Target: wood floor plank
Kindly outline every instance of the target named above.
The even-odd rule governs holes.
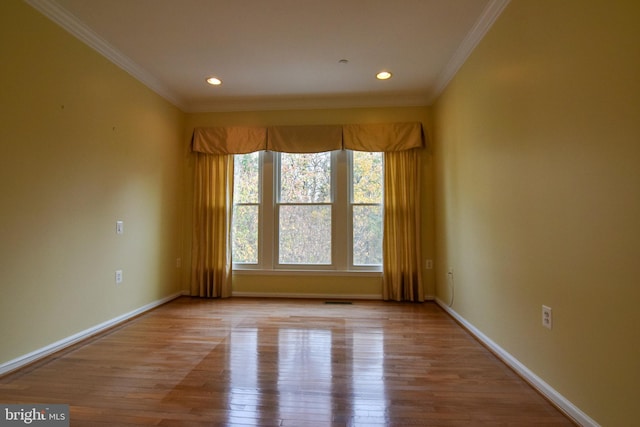
[[[0,379],[0,403],[69,403],[72,426],[131,426],[138,425],[175,426],[392,426],[396,425],[437,426],[571,426],[575,425],[451,319],[435,303],[411,304],[357,301],[352,304],[325,304],[319,300],[249,299],[207,300],[185,297],[166,304],[127,323]]]

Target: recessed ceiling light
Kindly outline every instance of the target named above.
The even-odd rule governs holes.
[[[383,71],[381,72],[379,72],[376,76],[377,79],[382,80],[386,80],[391,78],[392,76],[391,72]]]
[[[349,62],[348,59],[340,59],[338,62],[341,64],[347,64]]]
[[[208,77],[206,80],[208,84],[212,85],[217,86],[222,84],[222,82],[219,78],[213,77]]]

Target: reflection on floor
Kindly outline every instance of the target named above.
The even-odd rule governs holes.
[[[328,305],[319,300],[250,299],[208,300],[183,297],[92,339],[0,379],[0,403],[62,403],[71,404],[71,426],[122,426],[145,425],[174,426],[363,426],[412,425],[445,426],[565,426],[575,425],[462,329],[435,304],[391,303],[376,301],[355,301],[351,304]]]

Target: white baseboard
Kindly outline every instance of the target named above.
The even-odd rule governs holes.
[[[384,298],[379,294],[326,294],[304,293],[275,293],[267,292],[263,293],[257,292],[240,292],[234,291],[232,293],[232,297],[243,297],[266,298],[298,298],[302,299],[306,298],[311,299],[322,299],[345,300],[381,300]],[[425,295],[425,301],[433,301],[437,298],[431,295]]]
[[[435,302],[480,341],[490,349],[493,353],[531,385],[553,403],[557,407],[581,426],[588,427],[600,427],[600,425],[554,389],[547,383],[535,374],[513,356],[498,345],[441,300],[436,297]]]
[[[145,305],[137,309],[104,322],[65,338],[29,353],[4,363],[0,365],[0,375],[2,375],[18,369],[56,352],[108,329],[134,317],[168,302],[183,295],[183,292],[179,292]]]
[[[301,299],[305,298],[312,299],[321,299],[344,300],[382,300],[382,295],[376,294],[326,294],[304,293],[287,293],[265,292],[242,292],[234,291],[232,294],[233,297],[245,297],[268,298],[297,298]]]

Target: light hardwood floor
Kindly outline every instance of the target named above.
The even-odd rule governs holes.
[[[354,301],[352,305],[328,304],[320,300],[238,299],[210,300],[182,297],[113,329],[0,379],[0,403],[70,403],[71,426],[252,426],[571,426],[575,425],[466,332],[435,304],[390,303],[377,301]]]

